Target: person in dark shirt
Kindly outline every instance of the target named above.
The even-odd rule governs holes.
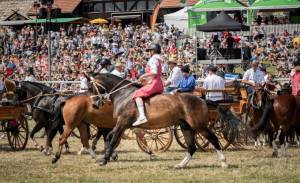
[[[227,47],[226,56],[229,60],[230,59],[233,57],[233,54],[234,40],[235,42],[234,38],[233,38],[231,33],[229,33],[227,39],[226,38]]]

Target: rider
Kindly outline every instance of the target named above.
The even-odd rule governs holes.
[[[110,68],[111,64],[111,60],[107,58],[103,58],[100,63],[100,67],[101,66],[99,70],[98,69],[99,73],[104,74],[109,73]]]
[[[34,72],[32,67],[30,67],[26,73],[27,75],[24,80],[25,81],[35,82],[36,80],[34,76]]]
[[[208,75],[205,79],[202,88],[204,88],[206,90],[224,90],[225,88],[225,83],[224,79],[216,74],[218,70],[217,66],[211,65],[207,68],[208,70]],[[208,92],[206,95],[206,99],[213,101],[217,101],[222,100],[224,99],[223,94],[222,92]]]
[[[147,119],[145,115],[144,107],[143,98],[149,97],[154,94],[159,94],[163,93],[163,82],[161,78],[162,76],[162,60],[160,56],[161,52],[161,48],[160,45],[156,44],[151,44],[149,48],[146,49],[146,51],[150,51],[151,57],[146,66],[146,73],[141,76],[140,76],[139,80],[144,83],[146,83],[143,87],[135,91],[133,95],[133,100],[135,100],[139,114],[137,121],[133,123],[133,126],[137,126],[143,124],[147,122]]]
[[[252,61],[252,68],[251,68],[245,72],[243,77],[242,82],[249,85],[246,89],[248,94],[252,95],[254,91],[254,88],[261,84],[265,81],[264,77],[264,73],[258,69],[258,67],[259,63],[256,61]]]
[[[183,78],[182,77],[182,73],[177,65],[177,58],[175,57],[170,57],[168,62],[168,66],[169,66],[171,72],[170,73],[168,79],[164,82],[164,86],[167,87],[166,90],[166,92],[171,92],[171,91],[176,89],[178,86],[180,82]]]
[[[292,94],[295,95],[300,95],[300,56],[298,56],[298,60],[293,63],[294,64],[294,68],[291,73],[291,77],[289,78],[291,78],[292,86]]]

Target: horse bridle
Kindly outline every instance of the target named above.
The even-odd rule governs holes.
[[[130,82],[130,83],[123,86],[119,88],[118,87],[124,82],[129,80],[125,79],[124,79],[121,81],[116,85],[108,92],[108,91],[102,84],[98,82],[93,78],[91,78],[91,82],[96,90],[97,94],[97,95],[91,97],[97,97],[99,96],[107,100],[110,100],[110,96],[115,93],[133,84],[134,84],[134,82]],[[96,86],[98,86],[104,90],[106,92],[103,94],[100,93],[98,87]]]

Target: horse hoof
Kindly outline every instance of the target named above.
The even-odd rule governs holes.
[[[273,158],[277,158],[278,156],[278,152],[273,152],[272,155]]]
[[[225,162],[221,162],[221,167],[224,168],[228,168],[228,164]]]
[[[108,163],[107,162],[106,160],[102,160],[99,164],[100,166],[104,166]]]
[[[180,164],[178,164],[173,167],[176,169],[181,169],[185,167]]]
[[[112,159],[115,161],[119,160],[118,159],[118,155],[119,154],[115,153],[112,155]]]
[[[40,146],[40,152],[43,152],[44,148],[43,146]]]
[[[55,164],[58,160],[56,157],[52,159],[52,164]]]

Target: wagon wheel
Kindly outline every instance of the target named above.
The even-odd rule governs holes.
[[[173,139],[173,133],[171,128],[161,128],[163,129],[149,130],[134,130],[136,137],[137,143],[141,150],[149,154],[167,151],[170,147],[172,143]]]
[[[135,140],[136,139],[134,131],[130,129],[126,129],[122,136],[123,139],[128,140]]]
[[[97,134],[98,130],[98,128],[97,127],[93,125],[89,125],[90,131],[90,136],[91,134],[90,139],[91,139],[95,138]],[[80,138],[80,134],[78,129],[77,128],[73,130],[72,135],[77,138]]]
[[[209,143],[205,137],[204,137],[199,133],[198,132],[195,136],[195,143],[197,146],[201,151],[205,151],[205,149],[209,144]],[[187,149],[187,146],[185,142],[184,137],[179,126],[176,126],[174,129],[174,135],[177,142],[182,148]]]
[[[29,136],[28,123],[26,119],[27,118],[21,117],[20,119],[10,120],[7,121],[7,128],[6,126],[8,140],[9,144],[13,150],[24,150],[27,144],[28,138]]]
[[[222,150],[226,150],[231,144],[225,137],[223,131],[224,126],[223,125],[219,118],[217,121],[211,123],[210,128],[215,134],[218,138],[220,145],[222,149]]]

